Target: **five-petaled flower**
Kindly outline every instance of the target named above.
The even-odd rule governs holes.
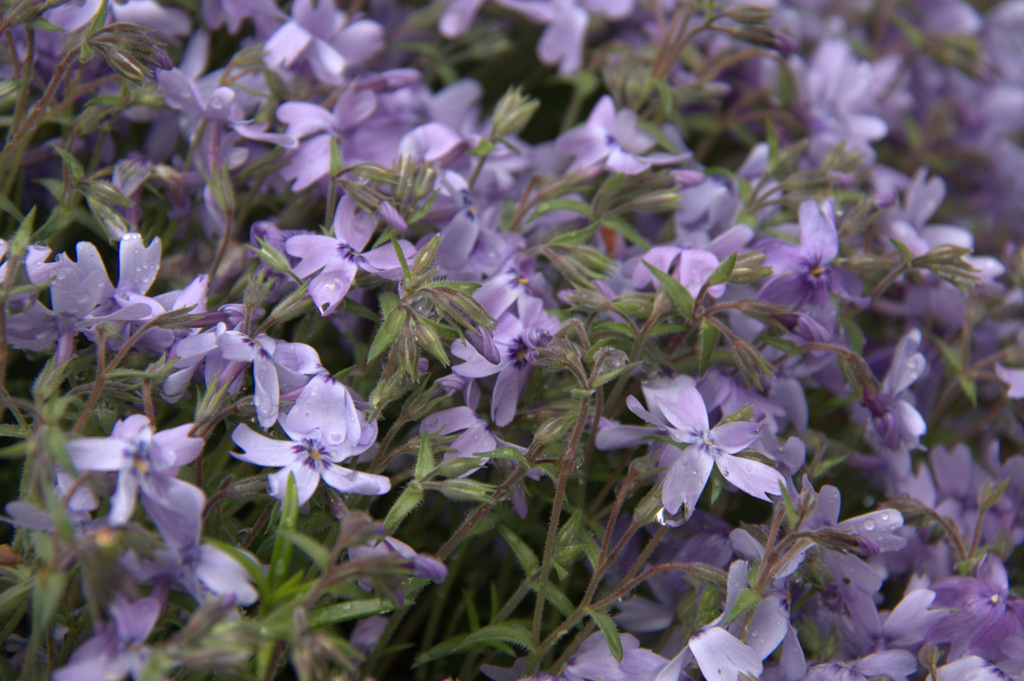
[[[289,475],[294,476],[299,503],[303,504],[311,498],[321,479],[329,486],[341,492],[374,495],[386,494],[390,489],[390,481],[386,476],[364,473],[337,465],[368,450],[376,442],[377,428],[375,423],[368,423],[356,407],[346,387],[325,373],[313,377],[300,394],[289,413],[277,421],[291,441],[277,440],[260,435],[244,424],[237,426],[232,435],[233,441],[244,450],[244,454],[234,454],[238,459],[258,465],[282,468],[268,476],[269,494],[283,500]]]
[[[716,465],[726,480],[750,495],[768,501],[767,494],[779,494],[779,485],[785,483],[783,476],[766,464],[734,455],[748,448],[761,437],[761,427],[758,423],[738,421],[710,427],[705,402],[695,387],[686,387],[678,392],[676,404],[671,404],[656,396],[650,410],[644,409],[635,397],[630,396],[627,401],[628,408],[645,421],[663,427],[673,441],[688,445],[670,465],[664,481],[662,501],[667,513],[676,514],[683,505],[689,518],[710,476],[712,467]]]

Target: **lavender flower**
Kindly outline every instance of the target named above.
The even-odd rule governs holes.
[[[117,472],[117,483],[108,517],[111,524],[122,525],[130,521],[139,493],[146,500],[157,506],[174,507],[173,499],[179,486],[188,484],[175,479],[179,469],[195,460],[203,448],[203,440],[187,436],[193,424],[187,424],[155,433],[144,415],[134,415],[116,423],[109,438],[84,438],[70,441],[67,446],[72,462],[81,471]]]
[[[839,252],[839,240],[835,222],[833,201],[829,198],[820,205],[813,201],[803,201],[799,209],[800,245],[776,240],[764,244],[765,265],[773,267],[775,274],[761,290],[759,297],[779,304],[791,306],[809,315],[829,330],[834,330],[837,322],[837,312],[831,298],[833,294],[841,300],[861,303],[859,292],[862,286],[856,276],[831,264]]]
[[[678,454],[665,476],[662,499],[666,512],[675,515],[683,505],[686,518],[690,516],[706,484],[712,468],[716,465],[726,480],[748,494],[769,502],[767,494],[779,494],[779,484],[785,484],[785,478],[765,463],[733,456],[755,443],[760,437],[760,424],[748,422],[730,422],[710,428],[705,402],[695,387],[679,389],[674,405],[657,396],[651,411],[644,409],[636,398],[631,395],[627,400],[628,408],[643,420],[664,428],[670,438],[676,442],[691,445]]]
[[[243,423],[234,430],[231,438],[245,453],[233,455],[242,460],[256,465],[278,467],[282,469],[268,476],[269,493],[276,498],[283,500],[289,475],[294,476],[300,505],[306,503],[314,493],[320,480],[340,492],[373,495],[386,494],[390,489],[390,482],[386,476],[364,473],[342,467],[339,463],[363,453],[375,443],[377,432],[376,423],[366,423],[365,417],[356,408],[351,395],[345,386],[325,373],[313,377],[300,394],[292,408],[278,423],[292,442],[271,439],[256,433]]]
[[[610,96],[605,95],[598,101],[583,127],[563,133],[556,141],[555,148],[561,153],[575,158],[568,171],[605,170],[633,175],[648,170],[651,166],[678,162],[688,155],[684,154],[647,153],[655,146],[656,141],[654,137],[638,127],[638,115],[630,109],[622,109],[616,112],[614,103]]]
[[[375,220],[358,207],[354,200],[347,195],[339,201],[332,227],[333,237],[317,235],[300,235],[289,238],[286,244],[287,253],[301,260],[294,270],[296,275],[304,278],[311,277],[309,293],[321,314],[325,316],[333,313],[350,288],[357,272],[361,269],[389,278],[401,278],[400,262],[393,246],[388,244],[366,252],[364,250],[375,229]],[[399,244],[408,259],[415,253],[413,245],[401,240]]]
[[[990,660],[1000,659],[1002,643],[1009,638],[1024,636],[1024,600],[1010,593],[1007,571],[996,555],[988,554],[977,568],[977,577],[949,577],[932,584],[931,589],[937,594],[933,605],[951,610],[927,632],[928,643],[951,643],[950,659],[958,659],[969,654],[978,654]]]
[[[149,647],[144,644],[152,632],[164,608],[165,594],[151,596],[132,601],[119,594],[110,608],[111,621],[101,624],[93,637],[77,648],[68,660],[67,664],[54,672],[52,679],[56,681],[80,681],[84,679],[103,679],[107,681],[119,681],[130,675],[135,680],[141,679],[151,652]]]
[[[456,341],[451,348],[452,354],[465,361],[453,367],[453,373],[470,378],[478,378],[497,374],[491,404],[491,419],[498,426],[508,425],[515,415],[517,403],[532,370],[532,359],[537,348],[545,346],[559,327],[558,322],[545,312],[542,301],[533,297],[520,298],[518,317],[507,311],[499,320],[493,333],[493,341],[500,355],[500,361],[495,365],[465,341]]]

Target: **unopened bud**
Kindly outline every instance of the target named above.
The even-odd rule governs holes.
[[[519,86],[515,86],[506,91],[496,105],[492,121],[492,134],[495,140],[508,136],[517,134],[524,129],[540,106],[539,100],[523,94]]]

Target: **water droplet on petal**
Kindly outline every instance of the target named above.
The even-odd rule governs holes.
[[[431,416],[424,420],[424,424],[425,428],[432,431],[437,428],[438,422],[438,418],[435,416]]]
[[[660,525],[668,527],[678,527],[686,522],[685,513],[681,508],[679,512],[673,514],[669,513],[664,507],[656,514],[656,520]]]
[[[864,523],[864,529],[868,531],[872,531],[876,529],[876,524],[873,520],[869,520]]]
[[[879,518],[884,522],[888,522],[889,518],[890,517],[888,513],[882,513]]]

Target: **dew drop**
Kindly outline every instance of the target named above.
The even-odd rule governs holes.
[[[425,428],[432,431],[437,427],[438,423],[438,418],[435,416],[429,416],[424,422]]]
[[[432,301],[429,297],[420,295],[412,299],[409,304],[410,309],[417,315],[423,317],[429,317],[433,315],[434,311],[434,305]]]
[[[869,520],[864,523],[864,529],[868,531],[872,531],[876,529],[876,524],[873,520]]]
[[[259,396],[255,396],[253,399],[253,403],[255,407],[259,408],[262,404],[262,400]]]
[[[660,525],[668,527],[678,527],[686,522],[685,513],[681,508],[679,512],[673,514],[669,513],[664,507],[656,514],[656,520]]]
[[[890,517],[888,513],[883,513],[880,515],[880,519],[884,522],[888,521]]]
[[[306,418],[312,417],[311,416],[311,411],[309,410],[305,410],[303,413]]]
[[[750,635],[752,638],[758,638],[760,634],[759,633],[758,631],[752,631],[751,630]]]

